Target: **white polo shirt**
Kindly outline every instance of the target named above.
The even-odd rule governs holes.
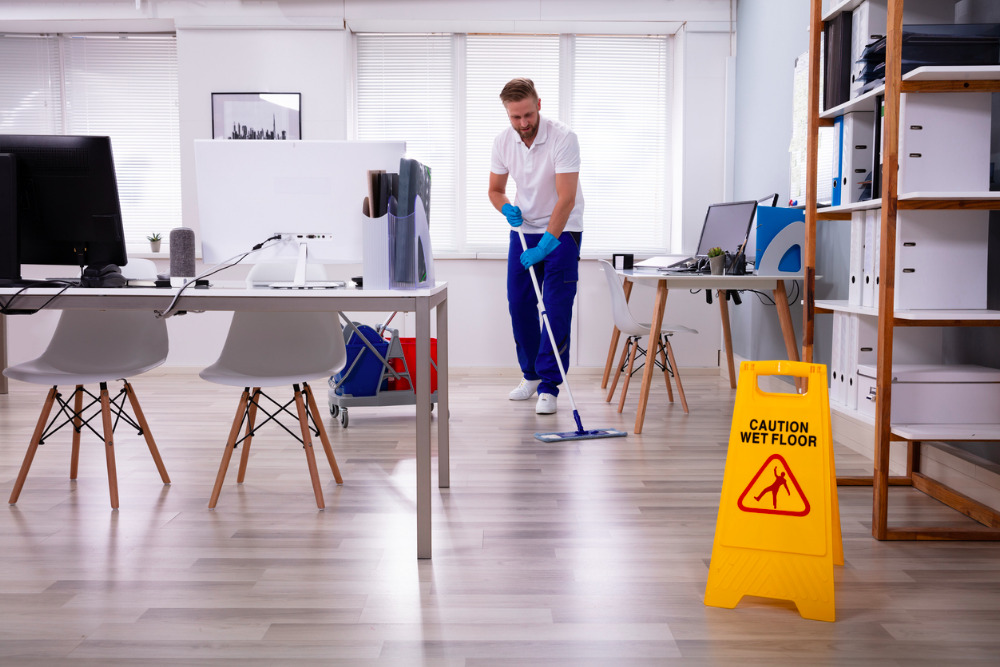
[[[508,127],[497,136],[493,145],[491,161],[491,172],[499,175],[508,174],[512,177],[516,186],[514,205],[520,207],[524,221],[523,230],[529,233],[543,233],[558,199],[555,183],[555,173],[578,173],[580,169],[580,149],[576,134],[565,124],[540,116],[538,132],[530,148],[525,145],[513,127]],[[582,231],[584,202],[581,185],[578,181],[574,208],[569,215],[564,231]]]

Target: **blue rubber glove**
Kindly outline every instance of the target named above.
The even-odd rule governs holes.
[[[536,247],[527,249],[521,254],[520,259],[522,266],[526,269],[542,260],[554,250],[561,242],[550,233],[546,232],[542,237]]]
[[[523,222],[522,214],[520,208],[509,203],[505,203],[501,209],[502,214],[506,217],[509,224],[514,228],[521,226]]]

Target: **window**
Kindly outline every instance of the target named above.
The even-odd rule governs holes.
[[[127,243],[145,243],[146,237],[155,232],[164,233],[181,222],[178,96],[176,68],[176,39],[171,35],[89,36],[65,35],[57,36],[0,36],[0,62],[17,64],[6,69],[0,85],[0,132],[15,133],[107,135],[111,136]]]
[[[542,35],[407,35],[363,34],[356,36],[356,138],[365,140],[394,139],[407,141],[407,153],[431,166],[433,182],[432,231],[436,253],[506,253],[508,228],[486,198],[492,140],[509,122],[498,97],[501,87],[514,76],[532,77],[542,102],[542,115],[567,122],[579,135],[582,155],[581,179],[586,206],[583,251],[590,256],[641,247],[652,252],[667,252],[670,235],[670,173],[671,37]],[[400,90],[419,105],[395,105]],[[513,198],[514,182],[508,180],[508,194]]]

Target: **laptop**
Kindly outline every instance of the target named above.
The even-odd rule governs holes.
[[[666,269],[674,271],[698,271],[701,266],[707,266],[708,251],[712,248],[717,247],[734,254],[748,239],[757,205],[756,200],[713,204],[709,206],[704,221],[699,242],[695,256],[686,258],[669,265]]]

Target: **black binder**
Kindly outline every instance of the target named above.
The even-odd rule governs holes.
[[[847,11],[841,13],[824,25],[824,109],[830,109],[850,100],[852,12]]]

